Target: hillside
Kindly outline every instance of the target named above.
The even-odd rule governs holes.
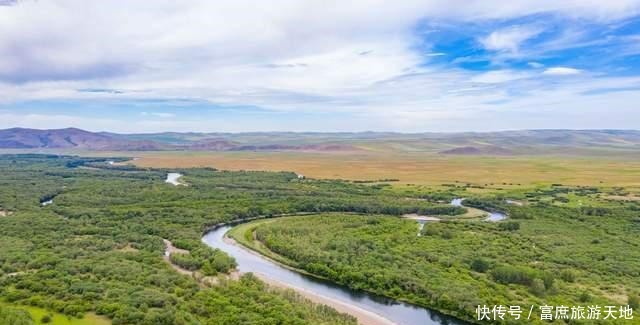
[[[15,149],[34,149],[38,148],[61,149],[111,150],[160,150],[167,149],[167,146],[157,142],[151,141],[135,141],[123,139],[117,139],[107,135],[96,133],[74,128],[59,129],[53,130],[43,130],[19,128],[0,130],[0,148]]]
[[[421,133],[411,134],[372,132],[350,133],[273,132],[229,133],[180,133],[172,132],[149,134],[119,134],[104,132],[95,133],[74,128],[47,130],[13,128],[0,131],[0,148],[9,149],[72,149],[126,151],[174,151],[178,150],[201,151],[250,151],[267,152],[288,151],[311,152],[345,152],[368,151],[399,152],[427,152],[454,155],[583,154],[603,151],[608,154],[613,151],[636,152],[640,149],[640,131],[632,130],[527,130],[479,133],[475,132],[455,133]]]
[[[501,147],[493,146],[482,146],[478,147],[468,146],[463,147],[458,147],[451,149],[440,151],[441,154],[462,155],[511,155],[514,153],[507,149]]]

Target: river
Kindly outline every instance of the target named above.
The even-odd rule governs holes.
[[[508,217],[504,214],[499,212],[495,212],[485,211],[487,215],[487,218],[483,220],[494,222],[501,221],[507,218]],[[454,198],[449,204],[453,206],[464,207],[463,203],[464,199],[465,198]]]
[[[168,173],[165,182],[176,186],[179,185],[185,185],[179,181],[179,178],[182,177],[182,174],[178,173]]]
[[[462,325],[467,323],[442,314],[436,311],[363,292],[354,290],[326,281],[302,274],[284,267],[242,247],[235,245],[224,240],[225,234],[232,226],[223,226],[207,233],[202,239],[204,243],[213,248],[221,249],[235,258],[238,264],[238,270],[243,273],[252,272],[276,281],[287,284],[293,288],[298,288],[332,300],[336,300],[340,302],[380,316],[396,324],[403,325]]]
[[[443,314],[434,310],[396,301],[391,299],[355,290],[324,280],[302,274],[282,266],[247,249],[238,245],[224,241],[225,235],[232,226],[222,226],[205,234],[203,242],[213,248],[221,249],[235,258],[238,263],[238,270],[242,273],[251,272],[275,281],[286,284],[292,288],[312,293],[345,304],[353,306],[361,310],[381,316],[395,324],[404,325],[455,325],[468,323]],[[485,211],[487,215],[486,221],[500,221],[505,219],[506,215],[502,213]],[[463,202],[465,198],[455,198],[449,204],[464,207]],[[418,220],[421,228],[432,219]],[[173,180],[178,184],[177,179],[182,175],[175,173],[169,173],[177,175]]]

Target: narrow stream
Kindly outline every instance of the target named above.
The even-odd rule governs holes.
[[[327,281],[304,275],[281,266],[246,249],[224,241],[224,236],[231,226],[224,226],[207,233],[202,239],[204,243],[213,248],[221,249],[235,258],[240,272],[251,272],[263,275],[271,279],[310,291],[316,294],[352,305],[381,316],[399,325],[455,325],[467,323],[429,309],[401,302],[360,291],[352,290],[346,287]]]
[[[501,221],[507,218],[505,214],[498,212],[483,211],[488,215],[486,219],[483,220],[493,222]],[[464,207],[463,202],[466,199],[462,198],[454,198],[449,204],[453,206]]]

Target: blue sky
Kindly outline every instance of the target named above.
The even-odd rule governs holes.
[[[640,0],[594,1],[497,1],[329,1],[276,1],[262,8],[251,1],[27,1],[0,1],[0,129],[18,126],[40,128],[78,127],[96,131],[135,132],[182,131],[390,131],[413,132],[442,131],[481,131],[542,128],[605,128],[638,129],[640,114]]]

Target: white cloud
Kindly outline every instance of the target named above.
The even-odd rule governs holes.
[[[365,129],[369,126],[384,129],[387,123],[415,129],[436,121],[474,116],[492,109],[509,110],[509,106],[486,103],[515,102],[525,107],[530,94],[546,86],[533,75],[506,69],[482,73],[425,64],[425,58],[446,55],[416,46],[415,27],[424,20],[443,21],[461,24],[492,19],[504,20],[544,13],[607,22],[638,15],[640,1],[524,0],[520,1],[412,0],[390,3],[382,0],[330,1],[281,0],[262,7],[249,0],[223,1],[196,0],[187,2],[131,0],[90,2],[78,0],[21,1],[15,6],[0,6],[0,78],[0,103],[54,99],[97,100],[106,99],[187,98],[220,104],[254,106],[277,112],[328,112],[367,117],[357,125],[346,117],[336,117],[335,124]],[[508,55],[518,55],[522,45],[542,31],[542,26],[514,26],[494,31],[480,41],[486,48]],[[197,128],[221,126],[209,121],[171,122],[172,116],[158,116],[149,111],[147,115],[167,118],[145,122],[146,131],[158,127],[176,128],[180,125]],[[550,101],[566,102],[581,99],[580,92],[568,90],[557,97],[546,97]],[[574,74],[580,70],[555,66],[544,71],[545,75]],[[123,122],[83,120],[77,123],[124,128]],[[573,78],[560,78],[558,89],[574,89]],[[120,92],[84,92],[77,89],[116,89]],[[61,124],[74,121],[72,116],[56,119]],[[45,121],[41,116],[31,116],[34,125]],[[572,33],[565,38],[581,39],[579,33]],[[13,116],[11,121],[19,122],[19,117]],[[592,78],[585,73],[579,78]],[[258,122],[251,127],[264,127]],[[279,128],[274,122],[268,127]]]
[[[548,75],[563,76],[568,75],[575,75],[579,74],[583,71],[578,69],[567,67],[553,67],[551,68],[547,68],[543,73],[543,74]]]
[[[529,26],[517,26],[498,30],[479,40],[482,45],[488,50],[509,52],[515,54],[519,52],[520,45],[525,41],[534,37],[543,31],[537,27]]]

